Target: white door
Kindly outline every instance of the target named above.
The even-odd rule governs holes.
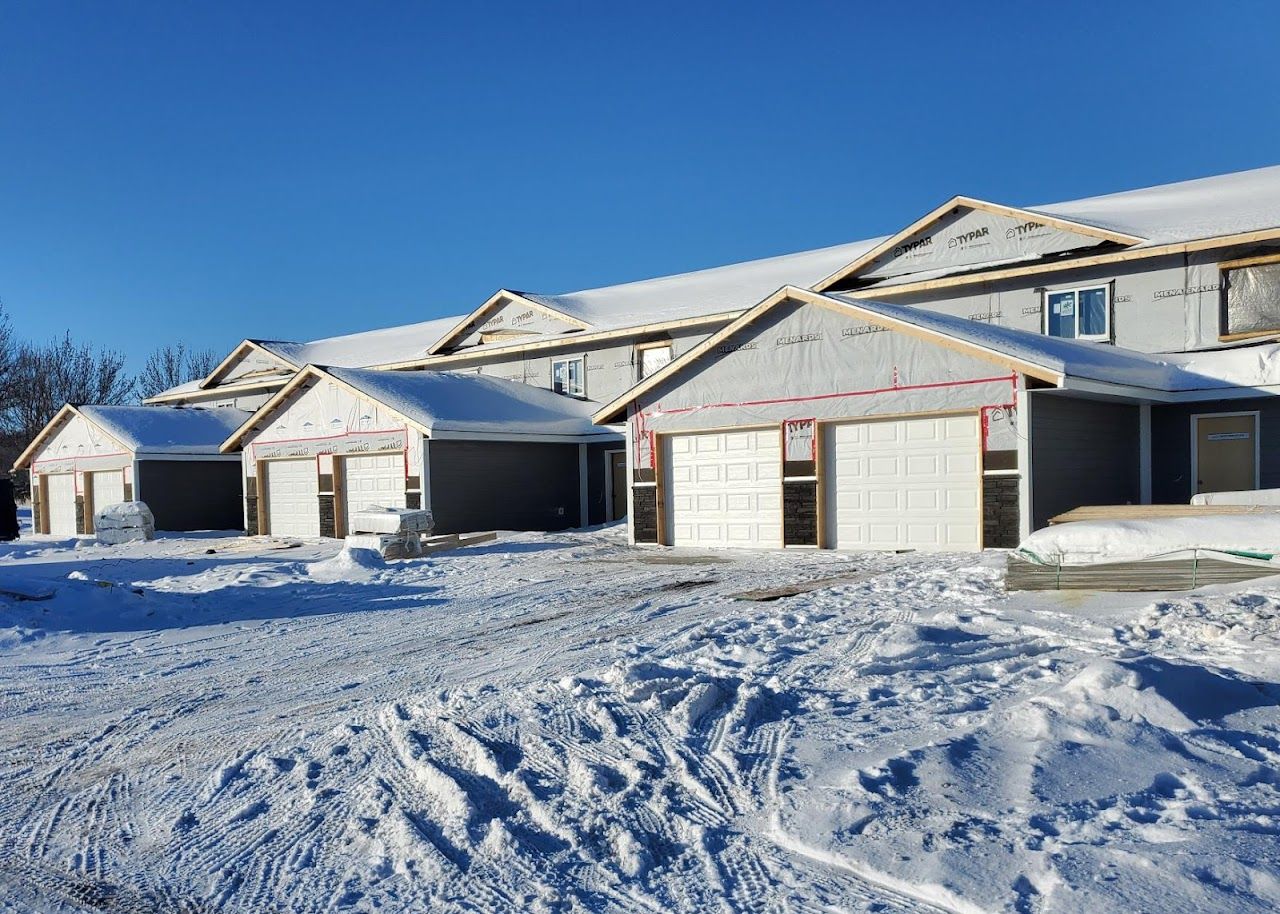
[[[76,535],[76,501],[75,478],[73,473],[63,473],[46,475],[48,500],[47,508],[49,520],[49,530],[51,534],[72,536]]]
[[[356,512],[372,506],[405,508],[405,456],[402,452],[351,456],[343,458],[343,482],[348,533],[352,530],[350,519]]]
[[[264,464],[267,505],[266,532],[275,535],[285,535],[318,537],[320,533],[317,466],[315,459],[270,460]]]
[[[981,549],[980,427],[977,415],[965,415],[841,423],[826,426],[824,454],[827,544],[835,548],[860,550],[911,549],[938,551],[969,551]]]
[[[92,486],[92,505],[95,513],[108,506],[118,504],[124,501],[124,470],[115,471],[93,472],[90,477]]]
[[[664,436],[665,452],[668,544],[679,546],[778,548],[782,547],[781,451],[780,430],[768,429]]]

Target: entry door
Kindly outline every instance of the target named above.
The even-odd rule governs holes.
[[[610,520],[619,520],[627,516],[627,496],[628,492],[627,477],[627,461],[625,452],[614,452],[609,454],[611,487],[611,509]]]
[[[781,454],[780,429],[664,435],[665,451],[668,544],[676,546],[778,548],[782,546]]]
[[[981,549],[981,487],[979,419],[975,414],[851,422],[826,426],[824,479],[827,525],[826,543],[834,548],[862,550],[913,549],[936,551],[968,551]]]
[[[351,532],[350,518],[357,512],[372,506],[406,508],[405,485],[405,458],[403,452],[386,453],[351,456],[343,458],[343,484],[345,489],[346,531]]]
[[[46,475],[48,524],[49,534],[72,536],[77,535],[74,473]]]
[[[1195,446],[1196,493],[1206,492],[1247,491],[1257,488],[1258,415],[1246,414],[1192,417]]]
[[[319,537],[320,531],[317,465],[313,458],[266,461],[263,465],[267,500],[267,533],[274,535]]]

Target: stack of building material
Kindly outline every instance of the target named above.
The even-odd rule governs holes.
[[[98,544],[114,545],[132,542],[153,540],[155,536],[155,520],[147,504],[140,501],[129,501],[101,507],[94,515],[94,528]]]
[[[1088,520],[1058,524],[1033,532],[1009,557],[1006,578],[1007,590],[1052,590],[1175,591],[1192,589],[1209,584],[1227,584],[1280,574],[1280,512],[1273,507],[1251,513],[1247,507],[1218,505],[1222,513],[1136,519]],[[1209,511],[1214,506],[1201,506],[1200,511]]]
[[[418,509],[384,508],[379,506],[370,506],[352,515],[348,522],[349,534],[346,538],[346,549],[369,549],[377,552],[385,559],[394,559],[416,557],[422,555],[422,536],[431,534],[434,526],[431,510]]]

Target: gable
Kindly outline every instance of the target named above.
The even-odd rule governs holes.
[[[967,409],[1012,403],[1017,377],[1010,367],[908,333],[892,330],[840,308],[788,299],[721,340],[707,353],[636,398],[646,430],[666,431],[776,422],[791,418],[837,418]]]
[[[200,389],[205,389],[249,381],[286,377],[294,373],[296,367],[283,358],[272,353],[252,341],[246,340],[238,346],[198,385]]]
[[[66,417],[32,454],[33,469],[37,472],[64,472],[76,468],[104,468],[123,465],[132,459],[132,454],[125,446],[97,425],[87,419],[77,411],[68,411]],[[81,463],[92,458],[97,458],[105,462],[95,461],[92,465]]]
[[[269,355],[259,349],[251,349],[234,362],[220,380],[226,383],[236,380],[240,380],[252,375],[271,374],[278,373],[283,374],[289,371],[279,359]]]
[[[894,240],[893,244],[859,269],[855,275],[861,280],[884,279],[929,271],[957,268],[1004,261],[1029,259],[1076,250],[1091,249],[1107,243],[1107,239],[1037,219],[1033,214],[1007,214],[959,204],[912,233]]]
[[[516,300],[506,302],[473,317],[464,327],[453,346],[468,347],[484,343],[540,336],[561,334],[584,329],[581,325],[524,301]]]
[[[402,449],[406,444],[406,421],[385,405],[366,397],[357,395],[348,387],[322,375],[312,375],[266,415],[260,416],[243,441],[244,449],[257,458]]]

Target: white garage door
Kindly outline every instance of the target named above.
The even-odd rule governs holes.
[[[95,472],[91,474],[92,494],[92,504],[94,513],[107,506],[124,502],[124,474],[122,470]]]
[[[265,463],[267,506],[267,532],[273,535],[320,536],[317,468],[315,459],[297,459],[293,460],[272,460]]]
[[[374,506],[406,508],[405,489],[405,458],[402,452],[362,455],[343,458],[343,482],[345,493],[346,518],[350,518],[355,512]]]
[[[59,535],[76,535],[76,496],[74,474],[66,473],[64,474],[50,474],[46,476],[48,501],[49,533]]]
[[[782,546],[782,516],[780,472],[781,448],[779,429],[673,435],[664,437],[665,449],[668,543],[678,546],[721,546],[775,548]]]
[[[913,549],[943,551],[969,551],[981,548],[979,417],[972,415],[840,423],[826,427],[824,480],[826,493],[827,543],[839,549]]]

